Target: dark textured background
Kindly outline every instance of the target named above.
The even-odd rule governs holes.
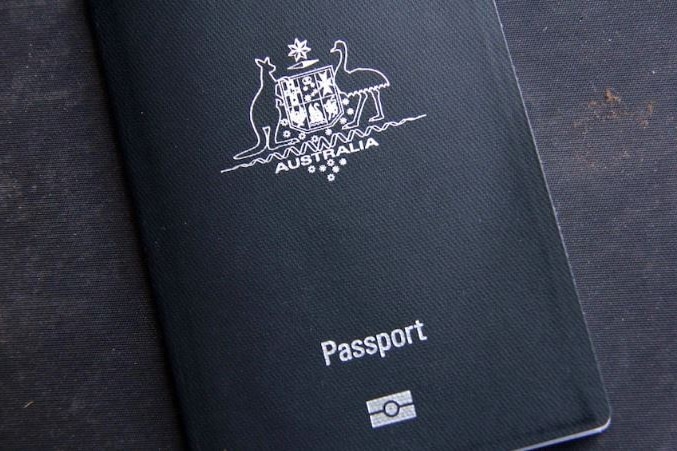
[[[82,0],[0,2],[0,361],[0,447],[4,449],[172,449],[181,448],[178,420],[118,155],[115,148],[104,91]],[[562,447],[580,449],[677,449],[677,295],[677,39],[677,5],[669,1],[558,1],[498,0],[499,7],[591,332],[614,411],[611,429],[597,438]]]

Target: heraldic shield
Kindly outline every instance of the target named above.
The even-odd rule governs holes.
[[[281,118],[281,124],[297,131],[306,133],[318,131],[333,126],[343,115],[343,109],[339,92],[335,83],[334,72],[332,66],[325,66],[298,75],[281,77],[277,82],[277,95],[283,99],[286,118]]]

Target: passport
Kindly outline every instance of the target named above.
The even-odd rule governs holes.
[[[203,450],[406,449],[530,449],[601,432],[609,424],[610,412],[498,14],[493,1],[188,1],[90,0],[90,12],[148,267],[190,448]]]

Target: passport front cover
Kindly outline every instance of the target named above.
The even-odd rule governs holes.
[[[194,449],[511,449],[538,446],[601,431],[608,422],[609,410],[497,13],[492,1],[123,1],[91,1],[91,13],[151,276],[189,442]]]

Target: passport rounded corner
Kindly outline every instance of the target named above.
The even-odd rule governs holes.
[[[610,408],[607,408],[604,416],[600,417],[600,421],[596,422],[592,429],[590,431],[591,436],[595,434],[600,434],[606,431],[610,427],[612,418],[612,413]]]
[[[607,407],[605,414],[599,417],[599,420],[594,421],[590,426],[579,432],[538,443],[525,447],[516,449],[516,451],[530,451],[581,439],[599,435],[608,429],[611,423],[611,412],[610,407]]]
[[[612,414],[610,406],[607,404],[605,409],[603,413],[595,418],[587,428],[579,433],[574,435],[571,439],[583,438],[598,435],[604,432],[609,428],[611,424]],[[568,439],[563,440],[568,442]]]
[[[590,435],[602,433],[608,429],[611,424],[613,414],[611,406],[607,400],[604,404],[604,410],[600,414],[596,416],[595,420],[592,424],[590,430]]]

